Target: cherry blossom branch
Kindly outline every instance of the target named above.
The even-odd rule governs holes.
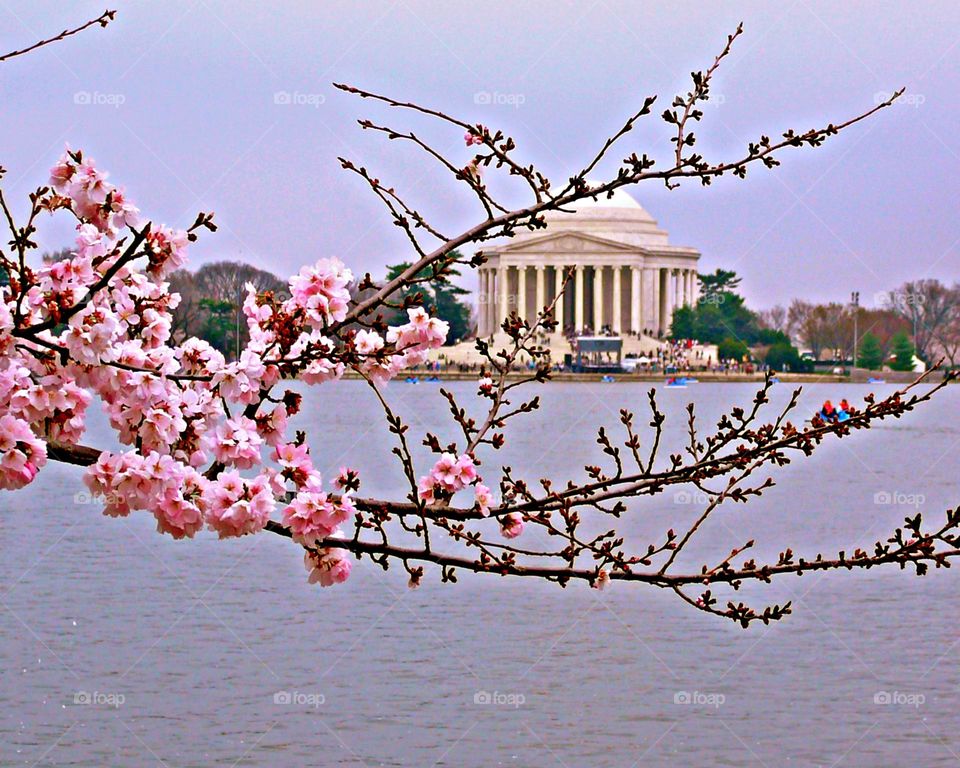
[[[63,31],[57,35],[40,41],[26,48],[20,50],[16,50],[0,56],[0,62],[35,51],[40,48],[53,43],[60,41],[77,34],[85,30],[90,27],[97,25],[104,28],[115,18],[116,10],[105,10],[100,16],[72,29]]]

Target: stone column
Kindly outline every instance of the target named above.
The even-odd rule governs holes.
[[[487,293],[488,289],[487,282],[487,271],[482,268],[478,270],[479,283],[478,288],[477,325],[477,336],[480,337],[484,336],[486,328]]]
[[[691,287],[692,305],[696,305],[699,299],[700,291],[698,273],[696,269],[691,269]]]
[[[499,324],[498,311],[499,305],[498,292],[500,290],[500,283],[502,276],[498,270],[490,269],[490,278],[491,294],[489,312],[489,327],[490,333],[496,333]]]
[[[564,267],[556,267],[554,279],[555,288],[554,293],[556,297],[556,302],[554,306],[554,318],[558,324],[557,330],[562,334],[564,329],[565,320],[564,315],[565,306],[564,305],[565,293],[564,276]]]
[[[546,303],[545,278],[545,264],[539,264],[535,266],[536,282],[536,304],[535,309],[537,314],[541,313]]]
[[[622,274],[621,276],[622,269],[620,265],[615,265],[613,275],[613,314],[612,329],[614,333],[620,334],[622,329],[622,312],[623,308],[622,295]]]
[[[654,292],[654,287],[656,275],[656,270],[645,266],[641,271],[641,328],[653,331],[656,327],[657,298]]]
[[[598,333],[603,323],[603,266],[593,266],[594,275],[593,294],[593,320],[592,322],[594,333]]]
[[[667,293],[669,287],[667,277],[667,270],[659,267],[656,271],[655,287],[657,320],[655,328],[662,331],[665,327]]]
[[[516,302],[518,314],[521,318],[526,319],[527,315],[527,302],[526,281],[527,265],[522,265],[518,267],[518,278],[517,297]]]
[[[633,333],[639,333],[642,328],[642,319],[643,315],[642,311],[643,301],[641,290],[640,268],[633,264],[630,268],[631,285],[630,298],[631,303],[630,310],[630,328]]]
[[[509,313],[509,301],[510,297],[508,285],[508,278],[509,268],[506,266],[500,266],[498,270],[497,277],[499,300],[499,310],[495,319],[495,324],[498,325],[506,318]]]
[[[575,330],[578,334],[582,331],[584,323],[584,274],[585,268],[578,264],[575,269],[574,319]]]

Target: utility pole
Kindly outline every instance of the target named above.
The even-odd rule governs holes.
[[[860,293],[857,291],[851,293],[851,302],[853,307],[854,327],[853,352],[853,357],[852,368],[855,368],[857,364],[858,338],[858,325],[859,303]]]

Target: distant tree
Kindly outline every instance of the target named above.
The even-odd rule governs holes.
[[[720,360],[729,360],[731,359],[740,361],[750,356],[749,349],[743,340],[727,337],[718,342],[718,356]]]
[[[41,260],[44,265],[50,265],[63,260],[71,258],[74,254],[71,248],[63,248],[59,250],[44,252],[41,256]]]
[[[168,278],[169,290],[180,295],[180,303],[171,313],[171,335],[174,341],[181,342],[185,339],[200,334],[200,326],[203,310],[200,304],[201,298],[198,292],[193,273],[185,269],[180,269],[171,273]]]
[[[411,282],[398,292],[398,305],[407,303],[424,306],[432,310],[433,314],[450,324],[446,344],[455,344],[467,336],[471,329],[471,309],[461,298],[470,292],[453,283],[451,278],[458,278],[461,274],[452,261],[441,272],[428,267],[417,274]],[[387,267],[386,283],[396,278],[412,266],[408,261]],[[402,310],[395,310],[392,315],[386,318],[388,323],[402,323],[406,321]],[[448,254],[449,258],[459,260],[463,258],[455,249]]]
[[[853,335],[852,318],[843,305],[838,303],[815,305],[802,302],[795,302],[791,307],[797,324],[797,333],[804,345],[810,349],[815,359],[820,359],[824,351],[828,351],[832,356],[849,354],[849,350],[852,346]]]
[[[870,309],[861,308],[859,314],[859,330],[862,335],[869,331],[875,336],[882,352],[882,359],[885,360],[891,355],[893,338],[900,330],[907,333],[911,332],[911,325],[901,316],[888,308]]]
[[[781,305],[777,305],[767,310],[761,311],[758,316],[758,320],[761,327],[785,333],[789,336],[788,323],[788,310]]]
[[[860,341],[858,352],[857,365],[858,367],[870,370],[880,370],[885,359],[884,352],[876,335],[871,332],[867,332]]]
[[[792,338],[802,338],[802,334],[801,329],[814,306],[812,303],[796,299],[791,302],[787,310],[786,326],[785,331]]]
[[[175,271],[169,276],[170,290],[181,294],[181,303],[173,312],[172,332],[176,340],[197,336],[206,340],[229,357],[235,356],[237,349],[245,346],[248,340],[247,324],[240,311],[247,283],[251,283],[259,294],[270,291],[281,297],[287,296],[288,285],[274,274],[245,263],[232,261],[219,261],[204,265],[194,273],[184,270]]]
[[[199,302],[202,318],[198,336],[206,341],[225,355],[229,356],[234,348],[236,340],[235,329],[236,329],[235,302],[206,298],[201,298]]]
[[[892,345],[894,358],[890,365],[891,368],[896,371],[912,371],[914,367],[914,362],[915,348],[913,344],[906,333],[900,332],[894,337]]]
[[[789,338],[783,331],[774,329],[767,327],[760,327],[756,333],[756,342],[763,345],[787,344],[791,343]]]
[[[701,298],[706,300],[727,293],[733,293],[739,286],[741,282],[741,278],[737,277],[734,271],[718,268],[712,273],[698,275],[701,288]]]
[[[671,338],[676,339],[690,339],[699,338],[696,334],[696,310],[688,305],[676,309],[673,314],[670,331]]]
[[[957,366],[960,362],[960,312],[954,312],[948,322],[943,325],[936,333],[937,355],[945,356],[951,367]],[[960,284],[951,288],[955,292],[960,293]]]
[[[763,358],[764,362],[773,370],[780,371],[801,372],[809,370],[813,366],[810,362],[802,359],[798,350],[788,341],[779,341],[770,346]]]
[[[760,325],[757,315],[745,306],[744,299],[734,291],[741,281],[733,271],[719,269],[711,275],[699,275],[703,291],[695,307],[681,307],[675,310],[671,325],[671,335],[675,338],[692,338],[707,343],[717,344],[726,338],[739,338],[748,344],[758,342]]]
[[[935,279],[924,279],[905,283],[897,289],[889,294],[887,302],[888,308],[900,315],[910,323],[913,333],[913,341],[918,355],[921,359],[928,360],[930,356],[931,346],[943,327],[960,311],[960,292],[952,290]]]

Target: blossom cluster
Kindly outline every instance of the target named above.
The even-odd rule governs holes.
[[[339,260],[325,257],[291,277],[288,298],[260,295],[249,285],[242,306],[251,340],[233,362],[202,339],[174,340],[171,314],[181,301],[166,278],[185,264],[193,232],[142,221],[139,210],[91,159],[69,148],[50,171],[49,187],[36,198],[35,211],[70,214],[77,225],[74,246],[60,257],[31,268],[0,255],[9,282],[0,295],[0,489],[19,489],[32,481],[47,461],[48,443],[79,444],[83,438],[90,403],[102,408],[122,448],[102,453],[84,477],[92,493],[104,499],[106,515],[125,516],[138,509],[154,514],[159,532],[188,539],[206,527],[222,538],[258,533],[278,514],[294,539],[306,549],[309,580],[326,586],[346,580],[351,568],[347,552],[328,543],[358,514],[350,495],[360,485],[356,473],[347,469],[325,490],[303,434],[288,437],[288,423],[299,409],[300,395],[293,391],[273,394],[285,379],[315,385],[340,378],[348,365],[381,384],[408,367],[421,362],[446,339],[448,325],[420,308],[409,308],[407,322],[384,329],[354,332],[347,327],[354,276]],[[472,460],[457,460],[445,471],[444,494],[477,480]]]
[[[494,502],[492,491],[483,482],[477,471],[476,463],[470,453],[457,456],[452,453],[443,453],[427,475],[420,478],[418,482],[418,494],[421,501],[428,505],[439,505],[448,502],[458,492],[473,485],[476,507],[482,516],[487,517]],[[522,515],[515,513],[509,513],[499,518],[501,534],[507,538],[517,538],[522,532],[525,524]]]

